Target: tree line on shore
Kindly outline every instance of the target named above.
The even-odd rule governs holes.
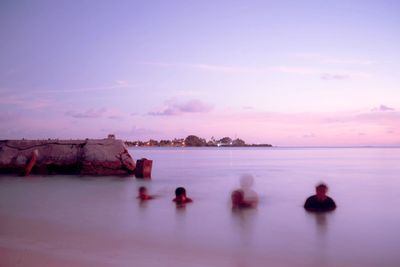
[[[221,147],[219,146],[227,147],[225,146],[232,147],[261,146],[262,147],[271,147],[271,144],[248,144],[243,140],[239,138],[233,139],[229,137],[224,137],[220,139],[216,139],[212,137],[207,141],[206,139],[199,137],[195,135],[190,135],[185,138],[175,138],[172,140],[157,140],[151,139],[147,141],[125,141],[126,146],[135,146],[166,147]]]

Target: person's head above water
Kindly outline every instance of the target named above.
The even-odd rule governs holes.
[[[154,198],[153,196],[149,195],[146,187],[145,186],[141,186],[140,188],[139,186],[138,192],[138,196],[137,198],[141,200],[149,200]]]
[[[315,190],[316,188],[316,195],[318,199],[323,200],[327,198],[327,195],[326,194],[328,190],[328,186],[327,185],[323,183],[319,183],[316,187]]]
[[[323,183],[319,183],[315,188],[316,192],[316,194],[309,197],[307,199],[304,205],[304,207],[307,211],[318,212],[331,211],[335,209],[336,205],[335,201],[326,194],[328,190],[328,186],[327,185]]]
[[[173,200],[173,201],[178,203],[181,204],[185,203],[192,202],[192,199],[188,198],[186,195],[186,189],[183,187],[179,187],[175,189],[175,196],[176,196]]]
[[[178,187],[177,189],[176,187],[175,193],[176,197],[185,196],[186,196],[186,191],[184,187]]]
[[[140,194],[147,194],[147,188],[143,186],[139,187],[139,190],[138,190]]]

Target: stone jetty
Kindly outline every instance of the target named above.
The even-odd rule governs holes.
[[[128,152],[122,140],[109,138],[107,139],[65,140],[0,140],[0,173],[17,173],[22,175],[37,174],[64,174],[87,175],[97,175],[101,176],[112,175],[133,175],[135,172],[135,162]]]

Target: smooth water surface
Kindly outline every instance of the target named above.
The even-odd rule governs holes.
[[[400,149],[396,148],[279,148],[137,148],[129,150],[135,159],[145,157],[153,160],[153,174],[151,180],[112,177],[100,178],[69,176],[34,176],[23,178],[6,176],[0,178],[0,266],[228,266],[400,266],[400,230]],[[231,191],[239,187],[239,176],[245,173],[252,174],[255,179],[254,190],[259,194],[260,204],[256,210],[232,211],[229,200]],[[314,186],[322,180],[330,186],[329,195],[335,199],[338,209],[332,213],[315,215],[305,212],[302,206],[306,197],[314,193]],[[183,185],[194,202],[178,210],[172,202],[174,189]],[[159,196],[155,199],[141,204],[136,200],[137,190],[140,185],[146,185],[150,192]]]

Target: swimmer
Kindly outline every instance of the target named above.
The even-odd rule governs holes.
[[[194,201],[192,199],[187,197],[186,195],[186,191],[184,187],[177,187],[175,191],[175,195],[176,197],[172,200],[177,204],[184,204],[189,203]]]
[[[231,195],[232,207],[233,209],[242,208],[251,208],[255,206],[255,203],[247,201],[244,198],[244,194],[243,190],[238,189],[238,190],[233,191]]]
[[[252,175],[248,174],[245,174],[241,176],[240,181],[241,188],[236,190],[232,192],[231,197],[232,204],[232,208],[236,209],[237,208],[253,208],[257,207],[258,203],[258,196],[257,194],[252,188],[254,181],[254,179]]]
[[[140,188],[139,186],[138,194],[137,198],[141,200],[141,201],[150,200],[156,198],[153,196],[148,194],[147,188],[143,186],[141,186]]]
[[[335,209],[336,209],[336,205],[333,199],[326,195],[328,188],[326,184],[322,183],[316,186],[316,194],[307,198],[306,203],[305,201],[304,207],[307,211],[318,212],[331,211]]]

